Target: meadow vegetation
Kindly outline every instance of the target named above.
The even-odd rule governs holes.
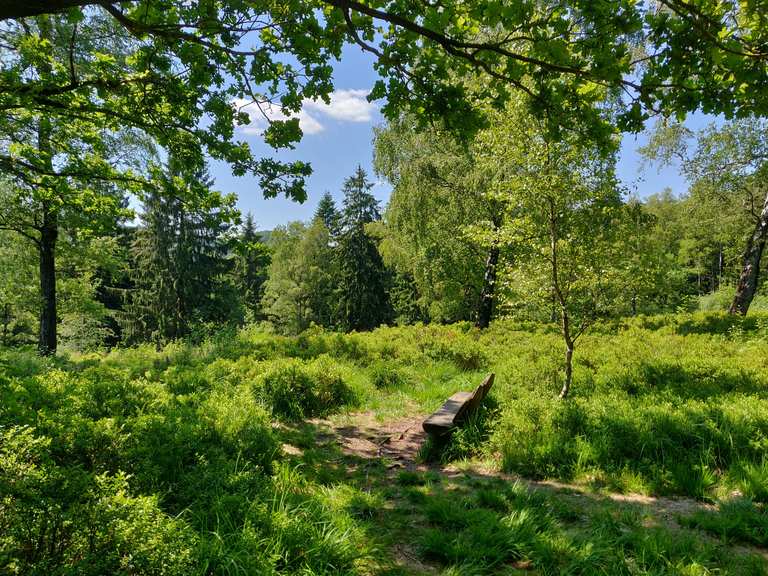
[[[0,575],[86,575],[651,574],[766,574],[768,554],[768,295],[764,281],[768,235],[768,23],[763,2],[722,1],[296,0],[51,0],[0,4]],[[491,395],[450,438],[425,440],[419,423],[453,393],[474,388],[491,371],[497,375]],[[632,155],[623,134],[647,130],[635,162],[678,170],[686,186],[661,190],[667,179],[627,178]],[[314,202],[314,214],[288,208],[243,215],[252,194]],[[310,188],[354,164],[355,171],[322,196]],[[369,164],[360,138],[367,122],[373,156]],[[365,58],[347,58],[352,45]]]
[[[14,574],[419,574],[444,570],[446,574],[533,573],[550,574],[762,574],[766,564],[752,552],[731,553],[730,545],[766,546],[768,521],[768,317],[699,313],[635,318],[602,324],[586,335],[576,355],[573,394],[566,403],[556,397],[562,379],[558,327],[499,320],[483,333],[467,324],[391,327],[344,335],[313,328],[297,337],[279,336],[260,326],[225,332],[196,344],[179,341],[161,348],[145,345],[103,353],[42,358],[27,350],[4,350],[0,356],[0,572]],[[421,456],[456,462],[469,473],[475,465],[527,478],[559,480],[595,494],[589,502],[561,492],[535,491],[514,481],[427,472],[393,473],[382,460],[356,461],[341,454],[336,443],[323,442],[321,417],[344,420],[350,412],[368,411],[381,420],[429,413],[453,392],[475,386],[491,370],[497,381],[483,410],[437,455],[426,446]],[[680,519],[681,528],[651,522],[642,506],[616,505],[606,495],[617,492],[687,497],[716,505]]]

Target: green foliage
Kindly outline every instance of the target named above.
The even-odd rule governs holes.
[[[63,202],[84,202],[102,181],[133,185],[144,179],[135,161],[117,142],[155,142],[182,158],[185,165],[199,167],[205,154],[228,163],[235,174],[255,174],[266,197],[282,193],[301,200],[305,195],[303,185],[310,168],[302,162],[284,163],[271,158],[255,159],[249,147],[235,137],[235,128],[249,120],[239,107],[259,97],[248,87],[260,85],[261,95],[276,100],[288,116],[304,98],[326,96],[332,89],[328,61],[340,48],[341,37],[333,21],[327,23],[327,34],[321,43],[284,42],[279,35],[257,33],[259,16],[279,19],[284,7],[275,5],[258,9],[235,2],[222,11],[220,25],[212,25],[217,18],[205,7],[148,3],[119,8],[107,7],[98,10],[74,7],[54,16],[42,16],[29,20],[5,20],[3,32],[9,57],[3,64],[4,90],[15,95],[4,110],[24,110],[24,114],[5,113],[3,125],[19,134],[42,117],[67,137],[55,137],[67,159],[48,171],[35,154],[35,139],[3,150],[3,164],[23,179],[24,173],[45,179],[49,190],[67,187]],[[265,131],[264,141],[276,149],[287,145],[301,137],[293,121],[277,121]],[[320,26],[309,8],[296,4],[292,13],[298,18],[290,29],[301,38]],[[260,48],[234,56],[243,30],[252,30]],[[277,55],[287,51],[295,58],[290,63]],[[306,82],[291,80],[300,69]],[[238,34],[230,29],[235,21],[239,21]],[[166,32],[186,28],[185,34]],[[32,66],[38,74],[26,74]],[[19,166],[12,158],[24,160]]]
[[[364,495],[349,495],[357,503],[337,510],[334,497],[285,467],[273,464],[281,452],[264,406],[278,414],[289,403],[288,391],[307,394],[298,400],[302,414],[326,415],[353,399],[346,373],[338,369],[337,361],[310,351],[308,360],[288,360],[281,357],[305,349],[290,340],[255,332],[224,334],[197,347],[176,342],[160,350],[146,346],[82,358],[75,362],[59,359],[38,359],[26,352],[4,352],[0,357],[0,561],[4,572],[24,574],[51,571],[64,574],[179,574],[221,572],[289,574],[304,570],[327,574],[331,564],[347,574],[366,549],[360,542],[354,518],[364,509]]]
[[[344,197],[340,220],[341,231],[335,252],[339,268],[337,281],[338,315],[340,326],[346,330],[369,330],[389,320],[391,316],[391,307],[387,292],[388,274],[374,239],[366,230],[366,226],[381,219],[378,202],[369,191],[373,186],[363,168],[359,167],[354,175],[345,180],[343,189]]]
[[[228,247],[224,239],[234,217],[234,198],[211,190],[212,181],[205,170],[191,171],[181,165],[179,158],[171,157],[165,173],[158,175],[165,188],[163,195],[151,191],[145,201],[141,227],[137,232],[131,249],[133,288],[129,293],[124,323],[128,342],[151,341],[161,343],[187,335],[197,327],[213,321],[219,326],[235,321],[240,311],[236,308],[239,302],[226,276],[232,262],[227,257]]]
[[[296,221],[274,231],[269,241],[273,251],[263,300],[265,312],[282,333],[297,334],[308,328],[313,322],[322,326],[333,326],[336,321],[336,307],[335,298],[336,264],[329,233],[322,222],[316,220],[309,226]]]
[[[393,532],[391,543],[400,547],[406,542],[415,541],[415,552],[421,561],[429,566],[436,564],[444,575],[472,575],[533,572],[544,574],[653,574],[657,575],[721,573],[758,575],[764,572],[765,563],[758,555],[723,547],[703,538],[698,531],[657,525],[658,517],[639,506],[606,504],[586,495],[528,488],[521,484],[475,476],[444,477],[442,482],[402,483],[390,501],[394,509],[384,526]]]
[[[314,219],[322,222],[332,238],[337,236],[340,231],[340,221],[341,215],[337,209],[333,198],[329,192],[325,192],[319,201],[314,217]]]
[[[420,452],[420,456],[426,461],[439,461],[443,463],[469,459],[483,456],[493,432],[495,420],[499,417],[498,405],[492,397],[487,397],[479,408],[468,416],[464,422],[450,434],[448,438],[442,441],[428,438]]]
[[[576,378],[584,388],[570,403],[562,403],[547,393],[546,358],[541,352],[527,355],[531,369],[512,361],[507,368],[497,368],[497,375],[511,369],[525,384],[511,391],[504,402],[493,444],[502,452],[506,468],[535,476],[554,476],[567,479],[588,479],[613,488],[684,494],[707,499],[735,484],[744,461],[760,465],[768,428],[762,391],[766,375],[756,360],[765,344],[762,330],[753,331],[745,347],[737,343],[746,333],[730,337],[733,332],[723,321],[738,322],[723,314],[721,321],[709,316],[679,317],[658,332],[631,326],[584,343],[583,358],[577,362]],[[538,348],[544,351],[546,338],[538,337]]]
[[[741,317],[700,314],[645,317],[599,324],[585,337],[576,367],[574,395],[568,403],[557,400],[557,328],[551,326],[498,321],[482,333],[467,325],[386,327],[347,336],[314,328],[297,337],[283,337],[255,327],[225,332],[195,345],[178,341],[159,350],[148,345],[96,355],[39,359],[23,349],[0,353],[0,567],[8,573],[112,573],[359,574],[389,568],[390,539],[402,545],[404,534],[421,561],[458,573],[486,574],[512,565],[548,573],[592,572],[672,574],[704,568],[735,574],[761,574],[764,565],[703,540],[697,532],[651,527],[640,511],[604,507],[600,499],[532,492],[504,481],[406,471],[390,477],[382,464],[344,459],[336,445],[313,437],[314,424],[296,421],[356,406],[382,414],[429,413],[455,391],[475,388],[487,371],[496,371],[496,383],[483,409],[444,446],[443,460],[472,460],[498,457],[509,472],[576,482],[598,489],[684,495],[713,500],[738,491],[756,504],[722,504],[720,510],[695,515],[681,524],[723,536],[725,542],[763,543],[768,429],[765,358],[768,321],[760,315]],[[466,347],[483,352],[478,371],[464,371],[451,353]],[[279,450],[284,442],[300,447],[300,453]],[[269,412],[283,421],[273,425]]]
[[[115,475],[88,473],[74,466],[61,466],[54,463],[49,452],[50,438],[36,436],[34,429],[23,427],[0,428],[0,496],[3,502],[0,520],[3,535],[0,539],[0,561],[3,571],[10,574],[43,574],[50,570],[63,574],[152,574],[183,575],[195,565],[196,534],[183,519],[172,518],[160,509],[158,496],[132,496],[129,492],[128,479],[122,472]]]
[[[371,364],[369,368],[370,379],[374,386],[379,389],[388,389],[399,388],[403,386],[407,383],[408,379],[395,362],[384,360],[380,360]]]
[[[71,68],[47,55],[45,39],[34,35],[12,44],[14,56],[4,68],[7,92],[15,95],[19,107],[62,113],[76,110],[85,100],[99,120],[111,124],[116,118],[160,137],[169,127],[180,128],[181,137],[229,161],[239,174],[250,168],[262,177],[261,187],[272,194],[284,188],[300,197],[301,183],[279,181],[283,175],[306,176],[308,172],[302,164],[285,166],[274,160],[257,161],[233,139],[233,128],[247,119],[229,105],[232,100],[278,103],[284,118],[266,129],[263,139],[274,148],[289,146],[302,135],[296,114],[303,99],[327,99],[332,89],[330,61],[340,57],[344,41],[352,42],[377,55],[376,69],[380,76],[371,97],[386,98],[385,113],[390,119],[407,110],[426,124],[437,119],[466,132],[483,125],[483,114],[474,106],[478,101],[502,103],[519,94],[527,108],[548,120],[553,136],[577,128],[583,136],[609,144],[612,131],[606,124],[605,98],[611,100],[610,115],[622,129],[639,130],[648,114],[657,111],[680,118],[697,109],[734,118],[765,111],[766,103],[760,88],[766,80],[758,47],[765,43],[766,29],[759,4],[709,1],[662,10],[626,0],[615,0],[602,4],[509,5],[499,0],[488,0],[470,5],[455,0],[437,6],[396,2],[384,6],[346,5],[330,0],[317,5],[305,2],[250,4],[227,0],[216,12],[211,7],[145,0],[127,7],[90,11],[84,1],[10,7],[2,12],[7,19],[69,9],[66,20],[89,29],[104,26],[131,47],[127,57],[99,44],[82,57],[82,82],[73,82]],[[41,79],[21,74],[28,62],[43,62],[49,72]],[[139,97],[143,88],[156,95],[147,103]],[[244,51],[239,43],[244,35],[253,49]],[[135,118],[157,118],[149,127]],[[263,21],[275,22],[275,28],[261,29]],[[378,31],[388,31],[371,46]],[[184,63],[180,74],[171,62]],[[254,95],[252,85],[265,93]],[[203,128],[200,118],[211,117]]]
[[[341,373],[334,368],[333,360],[326,356],[322,356],[308,362],[296,359],[278,361],[269,367],[263,375],[260,385],[265,398],[270,406],[274,415],[290,419],[298,419],[324,415],[351,401],[351,392]]]
[[[262,299],[264,291],[264,285],[268,277],[267,273],[271,258],[269,249],[262,241],[256,231],[253,216],[249,212],[240,234],[234,246],[236,256],[233,274],[234,284],[241,294],[240,298],[246,311],[246,320],[255,321],[262,317]]]
[[[736,542],[765,547],[768,543],[768,514],[764,508],[747,499],[736,499],[721,503],[716,511],[699,511],[688,517],[681,518],[681,524],[701,529],[720,537],[727,542]]]
[[[412,278],[413,287],[404,304],[393,297],[393,305],[402,309],[408,305],[416,307],[426,319],[438,322],[453,322],[474,318],[482,286],[485,243],[476,238],[478,230],[486,231],[492,227],[491,221],[498,208],[493,199],[486,194],[484,177],[466,148],[446,131],[438,128],[418,129],[414,118],[406,117],[391,122],[384,128],[377,129],[374,152],[375,167],[394,187],[387,207],[380,248],[386,264],[398,271],[398,277]],[[408,316],[418,316],[412,312]]]

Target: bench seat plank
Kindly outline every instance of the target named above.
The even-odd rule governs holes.
[[[435,412],[426,419],[422,425],[424,430],[430,434],[440,435],[448,432],[454,428],[461,422],[465,415],[477,409],[483,401],[493,384],[495,374],[491,373],[473,392],[458,392],[453,395]]]
[[[456,425],[457,416],[459,416],[466,405],[473,398],[473,393],[469,392],[458,392],[453,395],[435,412],[423,422],[423,427],[426,432],[431,433],[439,433],[444,432],[452,428]]]

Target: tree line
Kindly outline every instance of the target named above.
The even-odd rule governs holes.
[[[63,308],[57,319],[66,341],[83,347],[147,341],[164,342],[225,325],[267,321],[283,332],[296,334],[313,324],[339,330],[367,330],[384,323],[471,321],[482,328],[499,315],[546,321],[574,320],[572,340],[596,318],[689,309],[700,295],[734,290],[743,274],[744,247],[755,233],[755,194],[760,192],[758,173],[722,170],[723,162],[748,156],[733,149],[733,133],[759,135],[752,120],[705,129],[697,138],[687,133],[685,170],[691,182],[690,192],[681,198],[664,191],[641,200],[626,196],[613,174],[616,156],[582,144],[577,138],[552,143],[522,110],[509,109],[468,147],[446,130],[421,128],[407,115],[376,130],[375,169],[393,185],[392,196],[383,212],[371,191],[372,182],[361,168],[344,181],[339,209],[329,193],[323,195],[311,222],[293,222],[260,239],[250,213],[242,224],[232,197],[217,192],[206,170],[190,169],[172,155],[155,175],[159,184],[144,195],[138,220],[128,220],[118,211],[108,233],[81,228],[66,229],[56,246],[60,267],[57,278]],[[5,341],[29,339],[41,297],[34,288],[39,270],[31,242],[22,235],[3,232],[2,250],[8,265],[2,281]],[[643,154],[663,162],[673,146],[682,151],[681,126],[660,127]]]
[[[112,326],[68,327],[74,335],[109,330],[120,338],[164,339],[190,333],[195,326],[267,314],[261,299],[228,311],[227,285],[254,295],[254,282],[246,289],[221,278],[254,266],[241,261],[250,242],[239,242],[231,199],[202,182],[207,157],[226,162],[236,175],[252,174],[265,198],[281,194],[300,201],[306,198],[307,163],[255,157],[236,129],[250,120],[242,105],[279,107],[285,119],[269,120],[262,138],[273,149],[289,148],[302,137],[296,114],[305,99],[328,99],[333,89],[331,65],[347,42],[373,53],[380,78],[369,98],[383,98],[388,125],[377,138],[377,170],[395,185],[395,194],[383,218],[326,229],[336,278],[325,309],[305,295],[294,329],[314,320],[347,330],[398,319],[445,320],[471,318],[484,327],[496,313],[546,315],[560,322],[568,349],[593,319],[624,304],[634,312],[689,296],[693,266],[699,293],[737,274],[733,313],[746,313],[757,291],[768,222],[768,201],[762,183],[765,56],[761,48],[768,33],[759,5],[723,2],[639,4],[625,0],[509,4],[502,0],[439,3],[323,1],[182,3],[172,0],[101,2],[7,2],[1,8],[0,163],[3,173],[0,228],[16,234],[3,247],[20,272],[8,275],[4,333],[12,332],[13,299],[33,298],[39,315],[38,346],[43,355],[56,352],[59,323],[87,308],[92,319],[108,308],[129,316]],[[647,150],[650,159],[680,158],[693,184],[690,198],[680,202],[701,219],[716,214],[709,227],[700,220],[678,246],[658,246],[643,233],[655,216],[622,200],[613,175],[617,134],[642,129],[648,117],[679,118],[696,109],[737,119],[700,137],[694,149],[684,129],[670,121]],[[143,205],[141,225],[132,231],[121,224],[132,215],[129,199]],[[672,271],[683,277],[679,289],[658,291]],[[274,246],[274,271],[282,260],[292,251]],[[712,257],[696,247],[717,248],[717,273],[712,273]],[[269,305],[288,310],[272,289]],[[37,277],[37,288],[20,283],[25,274]],[[382,277],[383,290],[364,292]],[[356,288],[355,294],[338,293],[347,284]],[[287,234],[310,243],[298,229]],[[131,271],[120,280],[120,261]],[[652,266],[665,259],[677,266]]]

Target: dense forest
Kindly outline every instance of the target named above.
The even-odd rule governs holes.
[[[160,188],[148,190],[134,219],[126,195],[110,189],[107,199],[119,208],[95,230],[83,227],[80,214],[58,211],[54,288],[43,282],[44,251],[33,205],[24,205],[26,190],[5,181],[6,221],[14,227],[0,233],[5,261],[2,276],[3,342],[7,347],[37,344],[41,353],[54,353],[58,345],[78,353],[146,342],[162,345],[180,338],[201,339],[223,328],[261,322],[280,334],[296,335],[313,325],[337,331],[369,330],[378,326],[469,321],[484,329],[497,317],[546,322],[572,316],[576,335],[598,319],[699,310],[745,312],[767,306],[758,278],[766,265],[759,257],[766,236],[760,231],[761,165],[757,140],[768,131],[755,120],[732,121],[689,135],[679,124],[659,128],[643,152],[650,162],[662,162],[673,146],[692,148],[682,165],[691,188],[678,198],[668,190],[629,197],[614,176],[615,154],[604,156],[575,142],[547,143],[542,132],[522,134],[517,127],[498,124],[479,133],[471,149],[434,127],[426,131],[404,118],[376,129],[375,168],[394,186],[391,198],[383,208],[371,193],[372,179],[361,167],[342,181],[340,207],[328,191],[321,197],[312,221],[295,221],[267,233],[259,232],[252,214],[241,215],[234,206],[235,198],[218,191],[204,169],[186,173],[173,156],[154,175]],[[752,251],[757,251],[753,290],[739,285]],[[47,307],[56,310],[55,322],[48,326]],[[553,181],[545,187],[540,179],[546,172]]]
[[[0,2],[0,574],[765,574],[768,566],[768,265],[768,22],[761,2],[508,1],[306,0],[106,1]],[[336,66],[350,45],[371,56],[379,79],[367,95],[383,113],[371,136],[373,169],[336,174],[338,189],[323,192],[307,185],[313,167],[298,154],[303,107],[332,101]],[[311,204],[315,215],[265,230],[211,174],[214,164],[250,181],[255,194]],[[490,396],[445,437],[426,436],[420,422],[455,392],[475,388],[489,372],[497,377]],[[645,170],[678,169],[687,189],[627,188],[618,175],[624,133],[644,133],[640,154]],[[258,154],[242,137],[245,126],[261,140]],[[392,189],[384,203],[373,194],[377,180]],[[689,122],[693,113],[706,113],[706,125]]]

